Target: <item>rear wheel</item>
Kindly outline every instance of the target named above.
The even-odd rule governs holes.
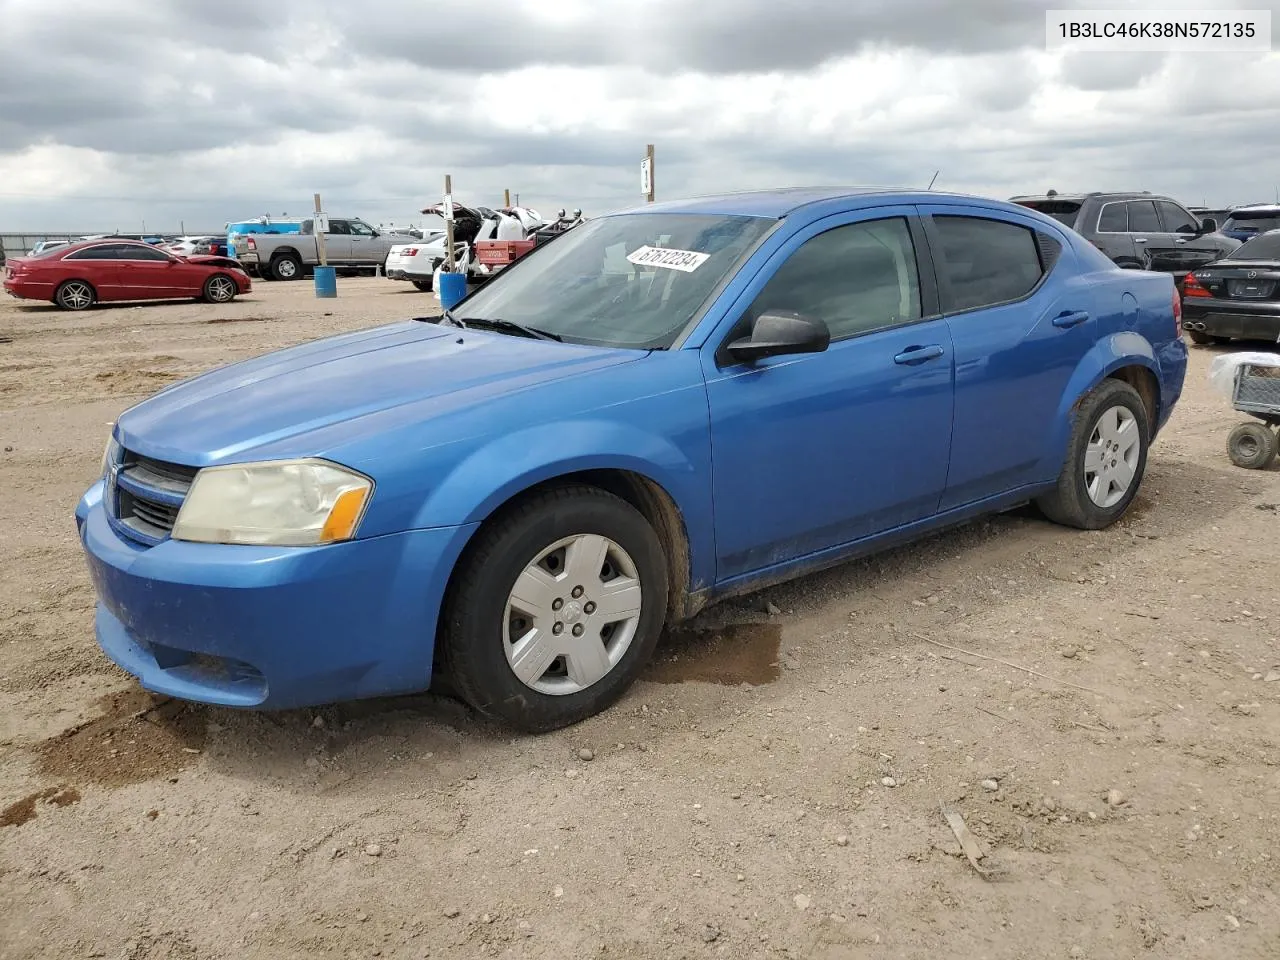
[[[1048,518],[1064,525],[1093,530],[1105,528],[1121,517],[1137,494],[1145,469],[1150,432],[1147,410],[1142,398],[1130,384],[1115,379],[1106,379],[1077,406],[1066,459],[1055,490],[1037,500],[1037,505]]]
[[[280,255],[271,260],[270,271],[275,280],[288,281],[302,279],[302,265],[299,259],[292,255]]]
[[[422,292],[431,292],[433,289],[433,283],[429,280],[424,281],[420,280],[412,281],[413,286],[418,290]]]
[[[463,698],[482,714],[527,732],[545,732],[575,723],[607,708],[621,696],[648,662],[664,623],[668,595],[664,554],[656,533],[641,514],[623,500],[590,486],[571,486],[544,492],[524,501],[481,531],[456,572],[440,636],[442,665]]]
[[[204,285],[203,294],[204,300],[210,303],[227,303],[234,299],[238,292],[238,288],[235,282],[231,277],[224,274],[218,274],[209,278]]]
[[[56,291],[54,301],[62,309],[74,311],[85,310],[92,306],[96,300],[96,292],[88,282],[79,280],[72,280],[63,283]]]
[[[1240,467],[1250,469],[1265,469],[1276,459],[1278,443],[1277,436],[1269,427],[1261,423],[1247,422],[1239,425],[1233,429],[1229,435],[1227,443],[1228,454],[1233,464]]]

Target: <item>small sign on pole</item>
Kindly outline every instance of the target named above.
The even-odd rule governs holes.
[[[313,231],[316,241],[319,266],[327,266],[325,242],[325,235],[327,228],[327,219],[322,212],[321,196],[317,192],[314,197]]]
[[[646,155],[641,164],[641,178],[642,192],[645,196],[647,202],[654,202],[655,196],[654,167],[654,145],[648,144],[646,151]]]
[[[452,188],[451,175],[445,175],[443,206],[443,215],[446,222],[446,235],[447,269],[449,273],[455,272],[454,229],[454,210],[452,196]]]

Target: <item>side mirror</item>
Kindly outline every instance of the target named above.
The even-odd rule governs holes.
[[[830,332],[824,322],[790,311],[770,310],[759,316],[754,322],[751,335],[734,341],[727,346],[727,352],[735,362],[750,363],[772,356],[824,352],[830,344]]]
[[[1201,225],[1200,232],[1203,234],[1218,232],[1219,226],[1215,218],[1209,217],[1201,219]]]

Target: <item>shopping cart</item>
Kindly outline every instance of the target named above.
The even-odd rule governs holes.
[[[1280,355],[1275,355],[1273,362],[1260,357],[1248,362],[1242,362],[1236,367],[1232,395],[1233,409],[1251,415],[1261,422],[1246,422],[1235,427],[1230,433],[1227,444],[1229,457],[1236,466],[1252,469],[1266,469],[1276,458],[1280,443],[1277,431],[1280,426]]]

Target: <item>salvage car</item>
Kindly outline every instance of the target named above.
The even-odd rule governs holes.
[[[1248,240],[1228,257],[1209,264],[1187,276],[1183,291],[1183,328],[1195,344],[1225,343],[1233,339],[1265,340],[1274,343],[1280,338],[1280,230],[1273,230]]]
[[[228,258],[204,256],[178,257],[145,242],[115,239],[78,242],[34,256],[11,258],[6,265],[3,287],[10,295],[22,299],[49,301],[66,310],[84,310],[99,302],[152,300],[197,297],[212,303],[225,303],[251,290],[251,280],[237,262]]]
[[[1141,485],[1149,449],[1181,395],[1188,354],[1178,328],[1180,301],[1168,274],[1122,270],[1055,219],[1009,203],[934,192],[807,188],[665,202],[591,220],[527,254],[444,314],[334,336],[221,368],[169,387],[119,416],[105,448],[101,475],[77,505],[76,522],[97,593],[96,636],[106,654],[153,692],[246,709],[290,707],[425,690],[440,676],[481,714],[527,732],[557,729],[609,707],[638,678],[664,627],[712,603],[1028,502],[1070,528],[1103,529],[1126,513]]]

